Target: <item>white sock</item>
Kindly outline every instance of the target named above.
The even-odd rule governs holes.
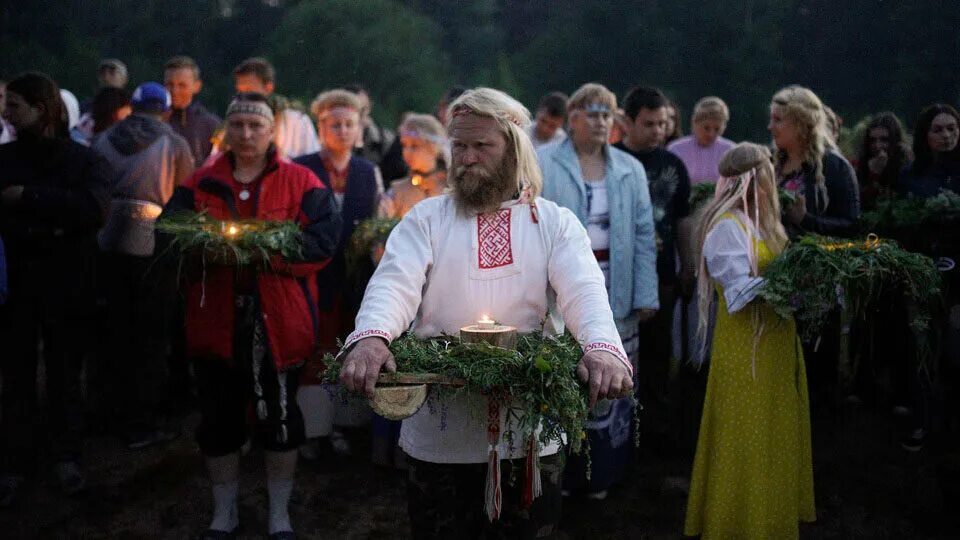
[[[268,528],[270,534],[285,531],[292,531],[288,509],[290,498],[294,483],[294,479],[268,479],[267,484],[269,499],[269,517]]]
[[[238,526],[238,516],[237,501],[239,485],[238,481],[219,483],[212,484],[212,488],[214,501],[214,513],[209,528],[215,530],[231,532]]]

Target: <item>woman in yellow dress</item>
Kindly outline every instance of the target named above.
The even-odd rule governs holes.
[[[718,303],[706,395],[692,477],[684,533],[706,539],[786,539],[799,537],[799,521],[815,521],[808,396],[802,352],[793,320],[782,319],[756,295],[765,268],[788,242],[781,220],[774,171],[767,148],[743,142],[725,154],[719,165],[721,176],[714,199],[700,214],[699,335],[705,344],[706,324],[713,302]]]

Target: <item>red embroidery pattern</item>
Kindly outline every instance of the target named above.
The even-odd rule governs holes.
[[[600,342],[596,342],[586,346],[583,350],[585,354],[593,350],[598,349],[605,350],[614,354],[624,362],[632,372],[632,367],[625,353],[619,348],[611,344]]]
[[[511,210],[507,208],[488,214],[477,215],[478,236],[478,260],[480,269],[491,269],[513,264],[511,237]]]
[[[366,337],[377,336],[384,338],[389,342],[391,341],[391,337],[389,333],[378,329],[370,329],[355,333],[349,336],[344,346],[345,349],[357,341]]]

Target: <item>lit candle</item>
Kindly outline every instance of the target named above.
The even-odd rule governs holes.
[[[229,237],[233,237],[237,235],[238,231],[238,229],[235,225],[231,224],[228,228],[227,230],[227,234]]]
[[[481,315],[481,319],[477,321],[477,325],[478,329],[483,330],[493,330],[496,324],[496,322],[488,317],[485,313],[484,315]]]

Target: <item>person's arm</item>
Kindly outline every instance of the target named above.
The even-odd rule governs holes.
[[[317,272],[327,265],[335,253],[341,232],[342,220],[336,206],[332,192],[320,184],[319,180],[314,179],[313,186],[302,195],[299,222],[301,226],[302,249],[301,256],[294,260],[286,260],[278,255],[271,257],[270,267],[276,272],[291,275],[295,277],[305,277]]]
[[[582,347],[584,354],[576,370],[581,380],[588,384],[591,407],[598,399],[623,397],[631,392],[633,368],[625,352],[610,308],[603,275],[592,252],[590,241],[585,229],[568,209],[560,207],[558,224],[548,264],[548,279],[557,296],[557,304],[566,325]]]
[[[0,306],[5,303],[8,293],[8,282],[4,244],[2,238],[0,238]]]
[[[426,219],[420,215],[421,209],[415,207],[401,221],[392,232],[387,242],[385,253],[367,288],[356,319],[355,330],[346,338],[341,354],[345,356],[339,379],[348,390],[372,394],[380,371],[385,368],[389,371],[395,371],[396,367],[393,357],[388,348],[389,343],[403,332],[414,319],[421,303],[423,287],[429,270],[433,263],[433,256]]]
[[[823,235],[836,236],[843,236],[851,234],[854,230],[860,215],[859,189],[854,172],[848,161],[838,155],[832,155],[831,159],[825,160],[824,168],[825,182],[829,199],[826,212],[820,216],[808,211],[798,225],[805,231]],[[808,206],[816,204],[816,201],[807,201]]]
[[[659,287],[656,267],[657,257],[656,236],[652,207],[645,170],[638,160],[633,160],[634,171],[633,180],[636,184],[636,191],[634,213],[634,252],[633,256],[634,270],[634,289],[633,308],[641,310],[659,310]]]
[[[548,279],[557,296],[557,304],[566,325],[585,351],[597,348],[612,352],[632,370],[623,348],[611,311],[603,275],[592,252],[590,241],[585,229],[567,208],[559,208],[559,223],[548,263]]]
[[[759,287],[764,281],[762,277],[751,276],[750,251],[750,238],[738,222],[733,219],[725,219],[718,222],[710,231],[704,240],[703,251],[708,273],[722,288],[728,312],[732,314],[740,310],[755,298]]]
[[[692,249],[691,235],[693,234],[693,221],[690,217],[690,206],[689,202],[691,190],[691,183],[687,169],[684,163],[678,159],[678,187],[673,199],[676,224],[673,231],[675,246],[679,263],[679,281],[681,294],[686,297],[692,294],[695,270],[691,253]]]
[[[384,255],[369,283],[356,319],[355,330],[345,339],[345,348],[366,337],[377,336],[389,342],[406,330],[415,317],[420,304],[428,270],[433,265],[433,255],[430,243],[427,219],[421,215],[422,208],[416,206],[400,222],[392,232],[387,242]]]
[[[180,137],[174,140],[176,149],[175,162],[175,166],[174,187],[182,185],[184,181],[192,175],[195,169],[196,160],[191,151],[188,142]]]
[[[92,228],[102,226],[105,220],[110,194],[110,179],[113,171],[106,159],[94,151],[85,149],[81,165],[80,180],[77,185],[35,185],[25,186],[17,204],[22,212],[32,214],[42,218],[53,226],[67,228]]]
[[[315,129],[312,121],[308,115],[300,113],[299,118],[300,129],[298,130],[300,138],[298,145],[298,150],[297,155],[306,155],[315,153],[320,150],[318,135]]]

